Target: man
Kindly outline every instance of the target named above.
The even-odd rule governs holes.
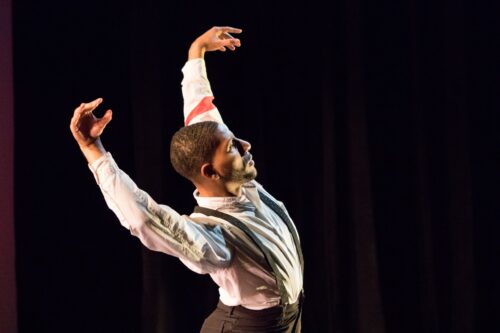
[[[69,127],[86,158],[109,207],[117,216],[122,224],[148,248],[178,257],[190,269],[201,274],[209,274],[219,287],[220,300],[216,309],[204,322],[201,332],[300,332],[303,273],[303,259],[297,232],[283,204],[272,197],[254,179],[257,173],[248,142],[238,138],[223,123],[217,108],[212,103],[213,97],[206,73],[204,52],[234,50],[242,44],[230,34],[241,33],[240,29],[228,27],[214,27],[197,38],[190,46],[188,60],[183,69],[184,77],[182,84],[184,103],[185,126],[175,133],[171,142],[171,162],[177,172],[191,181],[196,187],[194,194],[199,206],[190,216],[180,215],[170,207],[158,204],[135,184],[117,165],[110,154],[103,147],[100,136],[112,117],[111,109],[101,118],[96,118],[92,113],[103,100],[99,98],[90,103],[82,103],[75,111]]]

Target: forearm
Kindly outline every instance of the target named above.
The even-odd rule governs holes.
[[[203,59],[206,51],[206,47],[202,45],[201,44],[197,38],[191,45],[188,54],[188,61],[191,60],[200,58]]]
[[[232,36],[231,33],[241,34],[241,29],[229,27],[213,27],[197,38],[191,45],[188,52],[188,60],[183,69],[184,78],[182,82],[182,89],[184,100],[184,110],[185,126],[204,121],[215,121],[221,123],[223,122],[217,107],[212,103],[214,99],[206,73],[205,63],[204,58],[205,52],[220,51],[224,52],[227,49],[234,51],[241,46],[240,40]]]
[[[221,231],[207,229],[202,225],[194,222],[179,214],[170,207],[156,203],[147,193],[140,189],[126,173],[119,168],[108,152],[105,156],[90,166],[99,185],[108,206],[115,214],[122,225],[130,231],[132,235],[138,237],[145,246],[152,250],[162,252],[188,261],[199,268],[198,272],[207,272],[216,267],[226,265],[230,259],[230,254],[227,249]]]

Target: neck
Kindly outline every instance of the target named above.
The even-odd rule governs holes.
[[[201,184],[195,184],[200,196],[205,197],[225,197],[240,196],[241,192],[242,184],[231,184],[227,183],[223,184],[213,184],[213,183],[208,186],[204,186]]]

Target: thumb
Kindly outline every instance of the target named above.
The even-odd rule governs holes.
[[[113,113],[111,109],[108,109],[101,119],[100,121],[105,121],[105,125],[107,125],[112,119],[112,113]]]
[[[103,129],[105,128],[108,123],[112,120],[112,110],[108,109],[105,114],[98,120],[98,125]]]
[[[92,136],[96,137],[101,135],[105,128],[112,119],[112,112],[111,110],[107,110],[103,117],[98,120],[94,129],[92,129]]]

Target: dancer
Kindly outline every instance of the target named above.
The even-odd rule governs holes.
[[[182,83],[185,125],[175,133],[171,141],[170,156],[173,168],[195,186],[194,196],[198,206],[191,215],[181,215],[169,206],[156,203],[148,194],[138,188],[128,175],[118,167],[111,154],[105,150],[100,137],[112,118],[112,111],[108,109],[100,119],[92,113],[103,102],[101,98],[77,107],[71,120],[70,129],[90,167],[109,207],[117,216],[121,224],[150,249],[178,257],[189,269],[201,274],[209,274],[219,287],[220,300],[216,308],[204,322],[201,332],[300,332],[303,295],[303,258],[297,231],[283,204],[271,196],[256,180],[257,170],[250,151],[250,143],[235,136],[223,122],[217,107],[212,103],[214,99],[207,76],[204,57],[205,52],[235,50],[242,45],[240,40],[231,35],[241,33],[241,29],[229,27],[213,27],[195,40],[189,49],[188,60],[182,70],[184,75]]]

